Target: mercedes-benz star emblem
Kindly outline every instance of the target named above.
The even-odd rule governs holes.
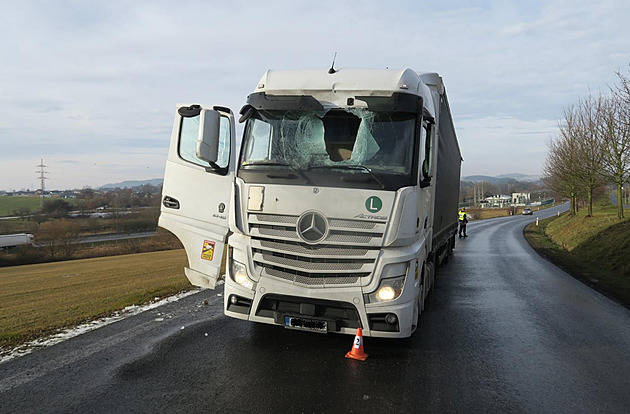
[[[328,231],[328,226],[327,219],[322,214],[315,212],[305,212],[299,219],[297,225],[297,232],[300,238],[306,242],[306,243],[313,244],[320,242],[326,238]]]

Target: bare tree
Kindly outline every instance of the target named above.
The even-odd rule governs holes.
[[[602,99],[601,112],[601,119],[598,132],[602,147],[602,172],[605,179],[616,185],[617,202],[617,218],[624,218],[623,199],[623,186],[628,180],[630,173],[630,92],[627,80],[619,73],[623,85],[610,96]],[[627,95],[624,100],[624,91]]]
[[[559,125],[559,136],[550,142],[548,155],[544,167],[544,179],[547,185],[555,191],[571,199],[571,214],[575,213],[582,194],[587,197],[588,216],[593,215],[593,200],[598,190],[608,183],[613,183],[617,186],[618,210],[618,217],[623,219],[623,185],[630,181],[630,79],[617,71],[620,84],[612,88],[610,97],[602,94],[595,98],[590,95],[564,110],[564,120]]]
[[[565,131],[577,144],[575,148],[576,154],[574,169],[575,175],[574,177],[587,196],[587,216],[593,216],[593,192],[606,183],[602,175],[603,155],[602,144],[598,132],[598,125],[600,124],[602,97],[596,99],[591,96],[579,100],[577,105],[573,107],[570,114],[565,113],[565,118],[567,122],[567,127]]]
[[[564,124],[559,126],[560,132],[558,137],[550,141],[549,146],[549,151],[543,169],[543,180],[547,186],[554,191],[570,199],[570,214],[575,215],[577,211],[577,201],[580,187],[575,166],[577,162],[577,141],[573,135],[567,132],[568,125]],[[572,119],[573,113],[572,107],[565,111],[565,119]]]
[[[614,88],[613,89],[613,93],[623,101],[626,105],[630,105],[630,79],[624,75],[620,71],[616,72],[621,84]],[[629,66],[629,73],[630,71],[630,64]]]
[[[79,227],[76,223],[66,219],[58,219],[43,224],[40,228],[40,233],[36,235],[36,242],[42,245],[49,258],[53,260],[60,257],[69,257],[73,255],[79,247],[78,241]]]

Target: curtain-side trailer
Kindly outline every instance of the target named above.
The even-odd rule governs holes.
[[[224,313],[231,317],[301,330],[354,334],[359,326],[367,337],[409,337],[415,330],[438,265],[450,256],[455,242],[461,156],[442,78],[435,73],[417,73],[412,70],[344,69],[324,70],[266,71],[239,114],[244,130],[240,152],[236,154],[235,119],[231,109],[217,105],[177,104],[164,181],[160,226],[171,231],[184,243],[189,263],[184,272],[193,285],[212,288],[222,275],[221,264],[225,264]]]

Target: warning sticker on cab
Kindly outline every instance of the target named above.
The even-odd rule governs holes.
[[[215,246],[215,242],[206,240],[204,240],[202,250],[201,257],[202,259],[211,261],[213,258],[214,250]]]

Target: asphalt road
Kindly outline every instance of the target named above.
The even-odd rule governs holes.
[[[351,346],[352,337],[290,331],[278,327],[248,323],[223,316],[221,291],[205,291],[0,365],[0,413],[44,412],[109,413],[152,412],[307,413],[438,412],[621,413],[630,411],[630,312],[564,273],[536,254],[523,239],[522,228],[538,215],[555,214],[557,207],[532,216],[503,218],[469,223],[469,237],[458,241],[455,252],[448,265],[439,269],[435,288],[420,319],[420,330],[409,340],[364,339],[369,358],[364,363],[343,358]]]

